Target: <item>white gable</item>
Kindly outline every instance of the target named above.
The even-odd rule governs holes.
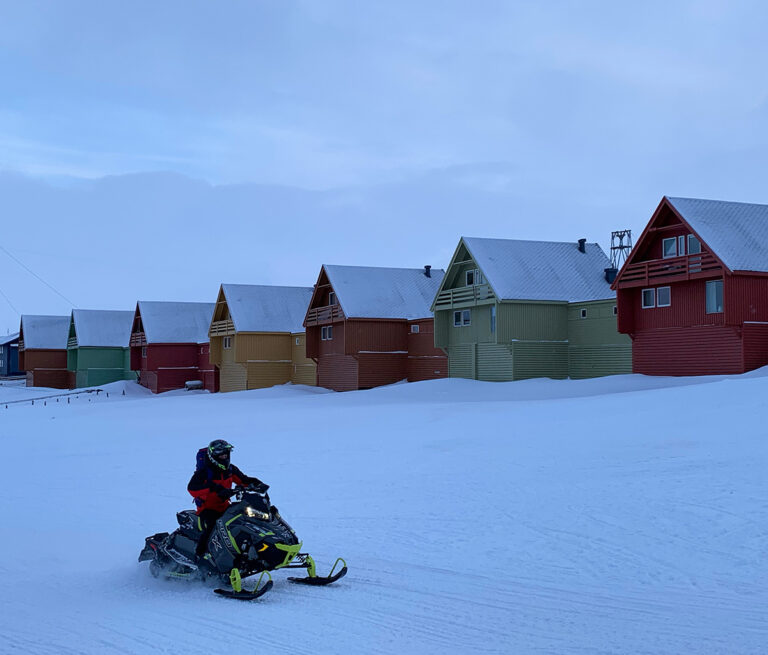
[[[21,328],[24,334],[24,349],[62,350],[66,350],[71,316],[29,315],[21,315]]]
[[[432,316],[430,309],[431,303],[441,284],[444,274],[442,269],[431,269],[431,277],[426,277],[424,269],[387,268],[326,265],[324,268],[346,318],[367,318],[412,319],[427,318]]]
[[[222,287],[236,332],[287,332],[293,333],[304,332],[303,321],[314,290],[310,287],[295,287],[225,284]]]
[[[78,347],[119,347],[128,348],[134,315],[133,311],[99,310],[86,310],[76,309],[72,311]]]
[[[216,303],[179,302],[139,301],[138,306],[147,343],[192,343],[197,344],[209,342],[208,332]]]
[[[764,205],[686,198],[666,198],[670,203],[707,245],[731,271],[742,270],[768,272],[768,205]]]
[[[605,269],[610,267],[610,261],[597,243],[585,243],[585,253],[579,251],[577,242],[551,242],[463,237],[463,240],[475,262],[483,273],[499,300],[526,300],[580,302],[616,298],[605,278]]]

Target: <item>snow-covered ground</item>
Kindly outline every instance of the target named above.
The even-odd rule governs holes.
[[[766,653],[768,644],[768,372],[735,377],[666,379],[626,376],[584,381],[534,381],[499,384],[446,380],[340,394],[301,386],[228,394],[181,392],[152,396],[133,383],[108,384],[109,395],[81,394],[67,402],[1,403],[58,392],[0,386],[0,443],[3,451],[2,536],[0,543],[0,653],[590,653]],[[146,535],[175,528],[175,511],[192,506],[186,488],[198,448],[217,436],[235,443],[234,463],[271,484],[271,497],[324,569],[340,554],[349,562],[349,576],[326,589],[290,585],[278,571],[274,589],[259,601],[244,603],[222,599],[200,584],[156,580],[136,560]]]

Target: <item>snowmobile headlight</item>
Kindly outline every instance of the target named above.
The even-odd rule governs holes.
[[[245,507],[245,513],[247,517],[252,518],[257,518],[263,520],[269,520],[269,515],[266,513],[255,509],[249,506]]]

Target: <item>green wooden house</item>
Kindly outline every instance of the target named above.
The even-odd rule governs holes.
[[[134,315],[134,311],[88,310],[72,310],[67,348],[67,367],[69,371],[69,388],[91,387],[121,380],[136,380],[136,373],[130,370],[130,352],[129,345]]]
[[[585,378],[632,372],[631,339],[617,331],[616,293],[609,287],[615,273],[599,244],[589,244],[583,239],[573,243],[474,238],[463,237],[460,241],[432,306],[435,318],[435,344],[449,355],[449,376],[491,381],[505,381],[538,377],[561,378]]]

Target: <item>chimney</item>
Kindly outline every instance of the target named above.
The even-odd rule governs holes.
[[[582,238],[578,240],[578,248],[581,253],[585,253],[586,251],[585,245],[587,240],[586,238]]]
[[[424,275],[428,278],[432,277],[431,276],[431,265],[425,265],[424,268]]]
[[[614,267],[604,268],[605,279],[610,285],[615,281],[618,271],[618,269]]]

